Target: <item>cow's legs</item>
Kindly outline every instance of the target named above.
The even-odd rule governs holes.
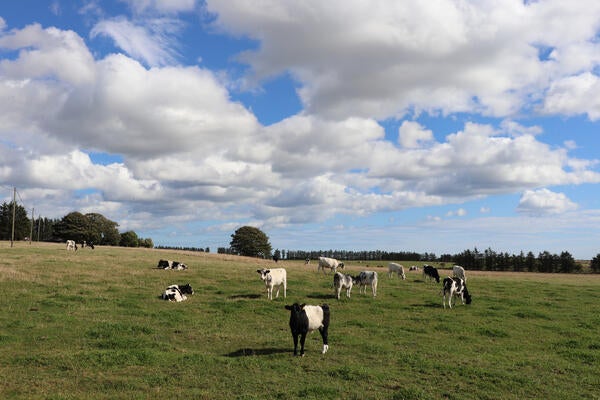
[[[298,355],[297,354],[298,338],[298,334],[293,334],[294,350],[294,356]]]
[[[327,327],[323,327],[318,329],[322,337],[323,343],[323,347],[322,354],[325,354],[328,350],[328,329]]]
[[[300,355],[303,356],[304,356],[304,348],[306,336],[306,333],[301,333],[300,341],[301,347]]]

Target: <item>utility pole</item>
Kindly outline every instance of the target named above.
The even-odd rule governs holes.
[[[15,224],[16,208],[16,187],[14,187],[13,196],[13,204],[12,223],[11,243],[11,248],[13,247],[14,239]]]
[[[29,243],[31,246],[32,242],[33,231],[34,219],[34,208],[32,208],[31,221],[30,233],[29,238]]]

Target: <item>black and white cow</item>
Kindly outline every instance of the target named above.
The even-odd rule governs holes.
[[[438,284],[440,280],[440,279],[438,271],[435,267],[429,265],[425,265],[423,268],[423,275],[424,279],[435,279]]]
[[[362,271],[358,276],[354,278],[355,282],[359,285],[359,293],[366,293],[366,289],[367,285],[371,286],[372,292],[373,297],[376,297],[377,293],[378,279],[378,275],[376,271]]]
[[[73,240],[67,240],[66,243],[66,250],[69,251],[77,251],[77,245],[75,241]]]
[[[346,289],[346,297],[349,298],[351,297],[351,292],[354,278],[349,275],[345,275],[339,272],[336,272],[333,279],[335,291],[336,296],[339,301],[340,297],[340,293],[342,289]]]
[[[321,335],[323,342],[322,355],[328,351],[328,331],[330,319],[330,310],[327,304],[319,306],[294,303],[293,305],[285,305],[285,309],[291,311],[289,323],[294,343],[294,357],[298,354],[297,350],[298,346],[298,338],[300,335],[300,355],[304,357],[304,346],[307,333],[311,332],[318,329]]]
[[[169,270],[167,269],[179,270],[183,270],[187,269],[187,265],[183,263],[177,261],[165,260],[161,259],[158,263],[157,268],[162,269]]]
[[[194,293],[191,285],[189,283],[182,285],[172,285],[168,286],[162,295],[162,298],[165,300],[179,302],[186,300],[187,298],[186,294],[190,294],[190,295]]]
[[[454,296],[462,298],[461,299],[462,304],[471,304],[472,298],[468,291],[465,283],[463,279],[455,277],[448,277],[443,280],[443,305],[446,309],[446,297],[447,299],[449,308],[452,308],[452,299]]]

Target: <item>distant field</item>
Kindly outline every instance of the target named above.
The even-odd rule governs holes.
[[[420,273],[407,272],[407,281],[387,277],[385,268],[374,268],[380,275],[377,299],[353,290],[351,299],[334,299],[331,275],[316,274],[316,265],[284,261],[276,265],[288,269],[288,298],[268,301],[256,269],[276,263],[240,257],[178,251],[99,247],[67,253],[61,244],[0,243],[0,399],[142,399],[151,398],[210,399],[600,399],[600,275],[466,272],[474,304],[443,310],[439,285],[423,282]],[[330,351],[321,356],[320,334],[312,333],[306,341],[306,357],[292,357],[293,346],[284,305],[297,301],[312,304],[329,303],[331,308]],[[197,292],[184,303],[169,303],[158,298],[168,284],[190,282]],[[187,271],[165,271],[154,268],[160,258],[176,259],[190,265]],[[349,271],[364,270],[367,263],[349,263]]]

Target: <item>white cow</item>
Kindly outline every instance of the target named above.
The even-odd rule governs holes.
[[[388,265],[388,277],[389,275],[390,279],[395,272],[400,278],[400,275],[404,281],[406,278],[404,270],[404,267],[401,265],[396,263],[390,262]]]
[[[75,251],[77,250],[77,246],[74,240],[67,240],[66,243],[66,250],[69,251]]]
[[[377,292],[378,276],[376,271],[362,271],[356,278],[355,276],[355,280],[359,285],[359,293],[366,293],[366,286],[371,285],[373,297],[376,297]]]
[[[345,275],[337,271],[334,276],[334,283],[335,293],[338,300],[340,299],[340,293],[342,289],[346,288],[346,297],[349,298],[351,297],[351,291],[353,284],[353,277],[349,275]]]
[[[337,260],[333,258],[323,257],[319,257],[319,262],[317,272],[322,269],[324,274],[325,274],[325,268],[329,269],[335,273],[336,272],[338,267],[342,269],[344,268],[344,263]]]
[[[453,268],[453,276],[456,277],[460,278],[466,283],[467,280],[466,277],[464,268],[458,265],[454,265]]]
[[[256,270],[261,275],[261,279],[264,281],[267,291],[268,299],[272,301],[272,295],[273,287],[277,285],[276,299],[278,296],[281,285],[283,285],[284,291],[284,298],[286,298],[287,286],[287,274],[285,268],[263,269]]]

